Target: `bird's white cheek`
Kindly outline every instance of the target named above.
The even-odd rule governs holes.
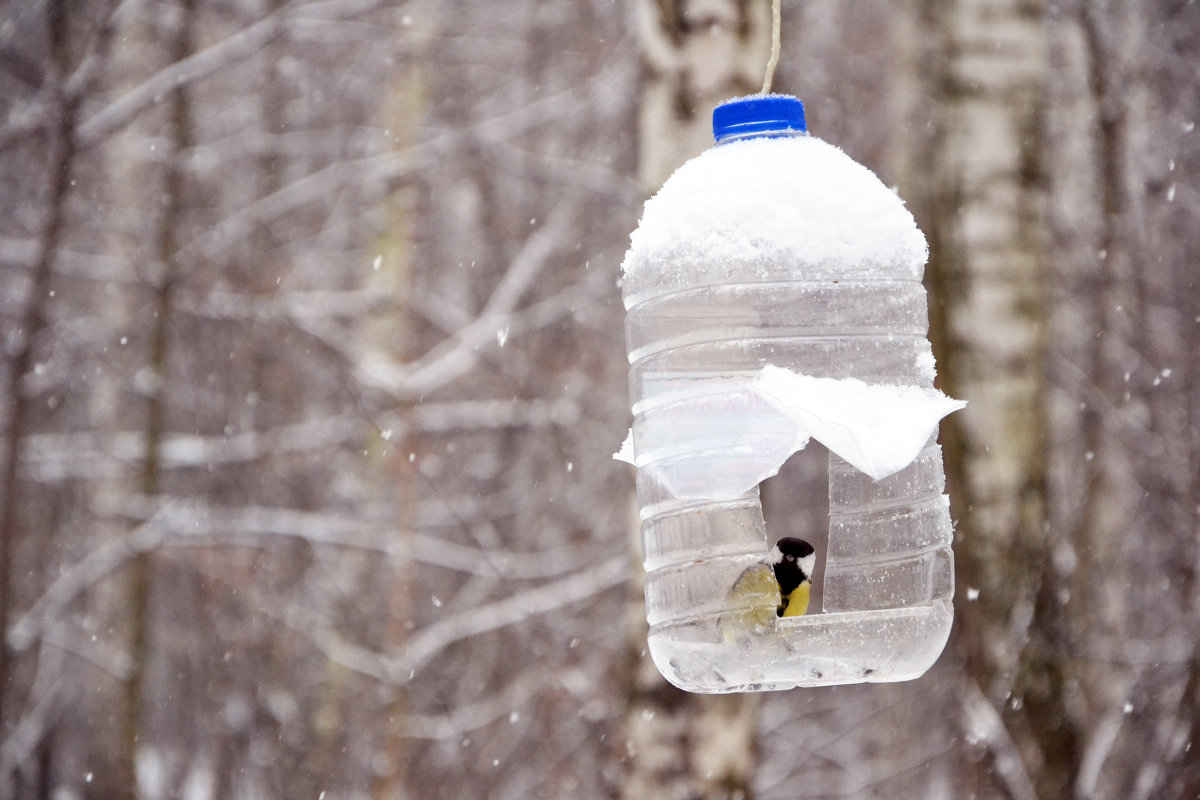
[[[805,575],[811,578],[815,569],[815,554],[811,554],[803,558],[798,561],[799,566],[803,571]]]

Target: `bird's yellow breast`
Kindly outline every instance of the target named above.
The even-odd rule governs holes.
[[[806,580],[794,589],[787,598],[787,605],[782,615],[783,617],[801,616],[806,614],[809,605],[811,584],[810,582]]]

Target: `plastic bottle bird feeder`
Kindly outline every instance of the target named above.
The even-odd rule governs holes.
[[[714,111],[715,146],[679,168],[647,204],[623,264],[634,427],[620,457],[637,465],[651,655],[662,674],[680,689],[716,693],[916,678],[929,668],[943,649],[952,623],[952,531],[936,430],[940,418],[963,405],[936,391],[922,274],[928,246],[902,201],[873,174],[833,146],[807,135],[800,100],[770,94],[731,101]],[[798,617],[776,617],[779,592],[774,580],[756,581],[752,592],[730,592],[747,569],[770,569],[769,550],[774,541],[803,531],[766,531],[757,487],[812,438],[828,447],[830,516],[821,605]]]

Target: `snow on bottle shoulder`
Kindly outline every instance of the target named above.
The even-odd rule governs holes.
[[[713,692],[911,678],[924,672],[940,652],[949,629],[952,565],[940,451],[933,439],[939,418],[962,405],[933,390],[934,364],[928,340],[926,298],[920,280],[927,253],[926,241],[899,197],[841,150],[804,133],[802,106],[793,98],[774,96],[733,102],[713,115],[718,144],[680,167],[647,204],[623,265],[634,428],[625,458],[638,466],[651,652],[664,676],[685,689]],[[804,616],[776,620],[759,612],[778,600],[761,593],[732,597],[749,570],[768,568],[769,542],[798,531],[765,531],[757,485],[813,437],[831,449],[829,553],[817,554],[825,563],[824,603]],[[757,620],[745,636],[730,633],[738,619]]]
[[[871,172],[834,146],[810,135],[792,135],[738,140],[715,146],[681,166],[646,204],[623,263],[625,304],[628,309],[653,297],[692,287],[768,281],[920,280],[927,255],[927,242],[900,198]]]

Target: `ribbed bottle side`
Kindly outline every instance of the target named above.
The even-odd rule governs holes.
[[[831,453],[829,476],[830,521],[828,550],[823,588],[823,610],[829,612],[911,608],[925,606],[937,600],[949,600],[953,590],[952,531],[940,446],[932,440],[912,464],[895,474],[875,482]]]
[[[643,527],[648,621],[654,626],[712,622],[727,605],[727,592],[745,568],[765,561],[768,544],[757,488],[736,499],[706,499],[701,496],[705,470],[734,473],[746,467],[748,448],[790,447],[788,431],[770,429],[779,419],[745,407],[743,395],[724,397],[735,377],[751,378],[769,363],[815,377],[853,377],[876,383],[930,385],[933,377],[924,289],[917,280],[769,281],[688,288],[665,293],[631,306],[626,316],[635,434],[640,459],[638,487]],[[865,487],[848,475],[830,475],[831,501],[839,516],[832,516],[829,562],[834,571],[834,606],[845,611],[850,601],[867,603],[861,608],[893,608],[932,597],[938,570],[947,568],[940,534],[921,535],[928,525],[942,528],[940,451],[933,445],[896,481],[881,481],[875,494],[851,495]],[[680,415],[680,397],[693,397],[711,392],[711,409],[744,416],[750,426],[741,444],[716,446],[705,438],[707,420],[701,415]],[[662,476],[672,460],[683,458],[703,464],[695,490],[680,497]],[[881,520],[891,527],[885,544],[872,544],[868,525]],[[825,610],[831,610],[827,577]]]

